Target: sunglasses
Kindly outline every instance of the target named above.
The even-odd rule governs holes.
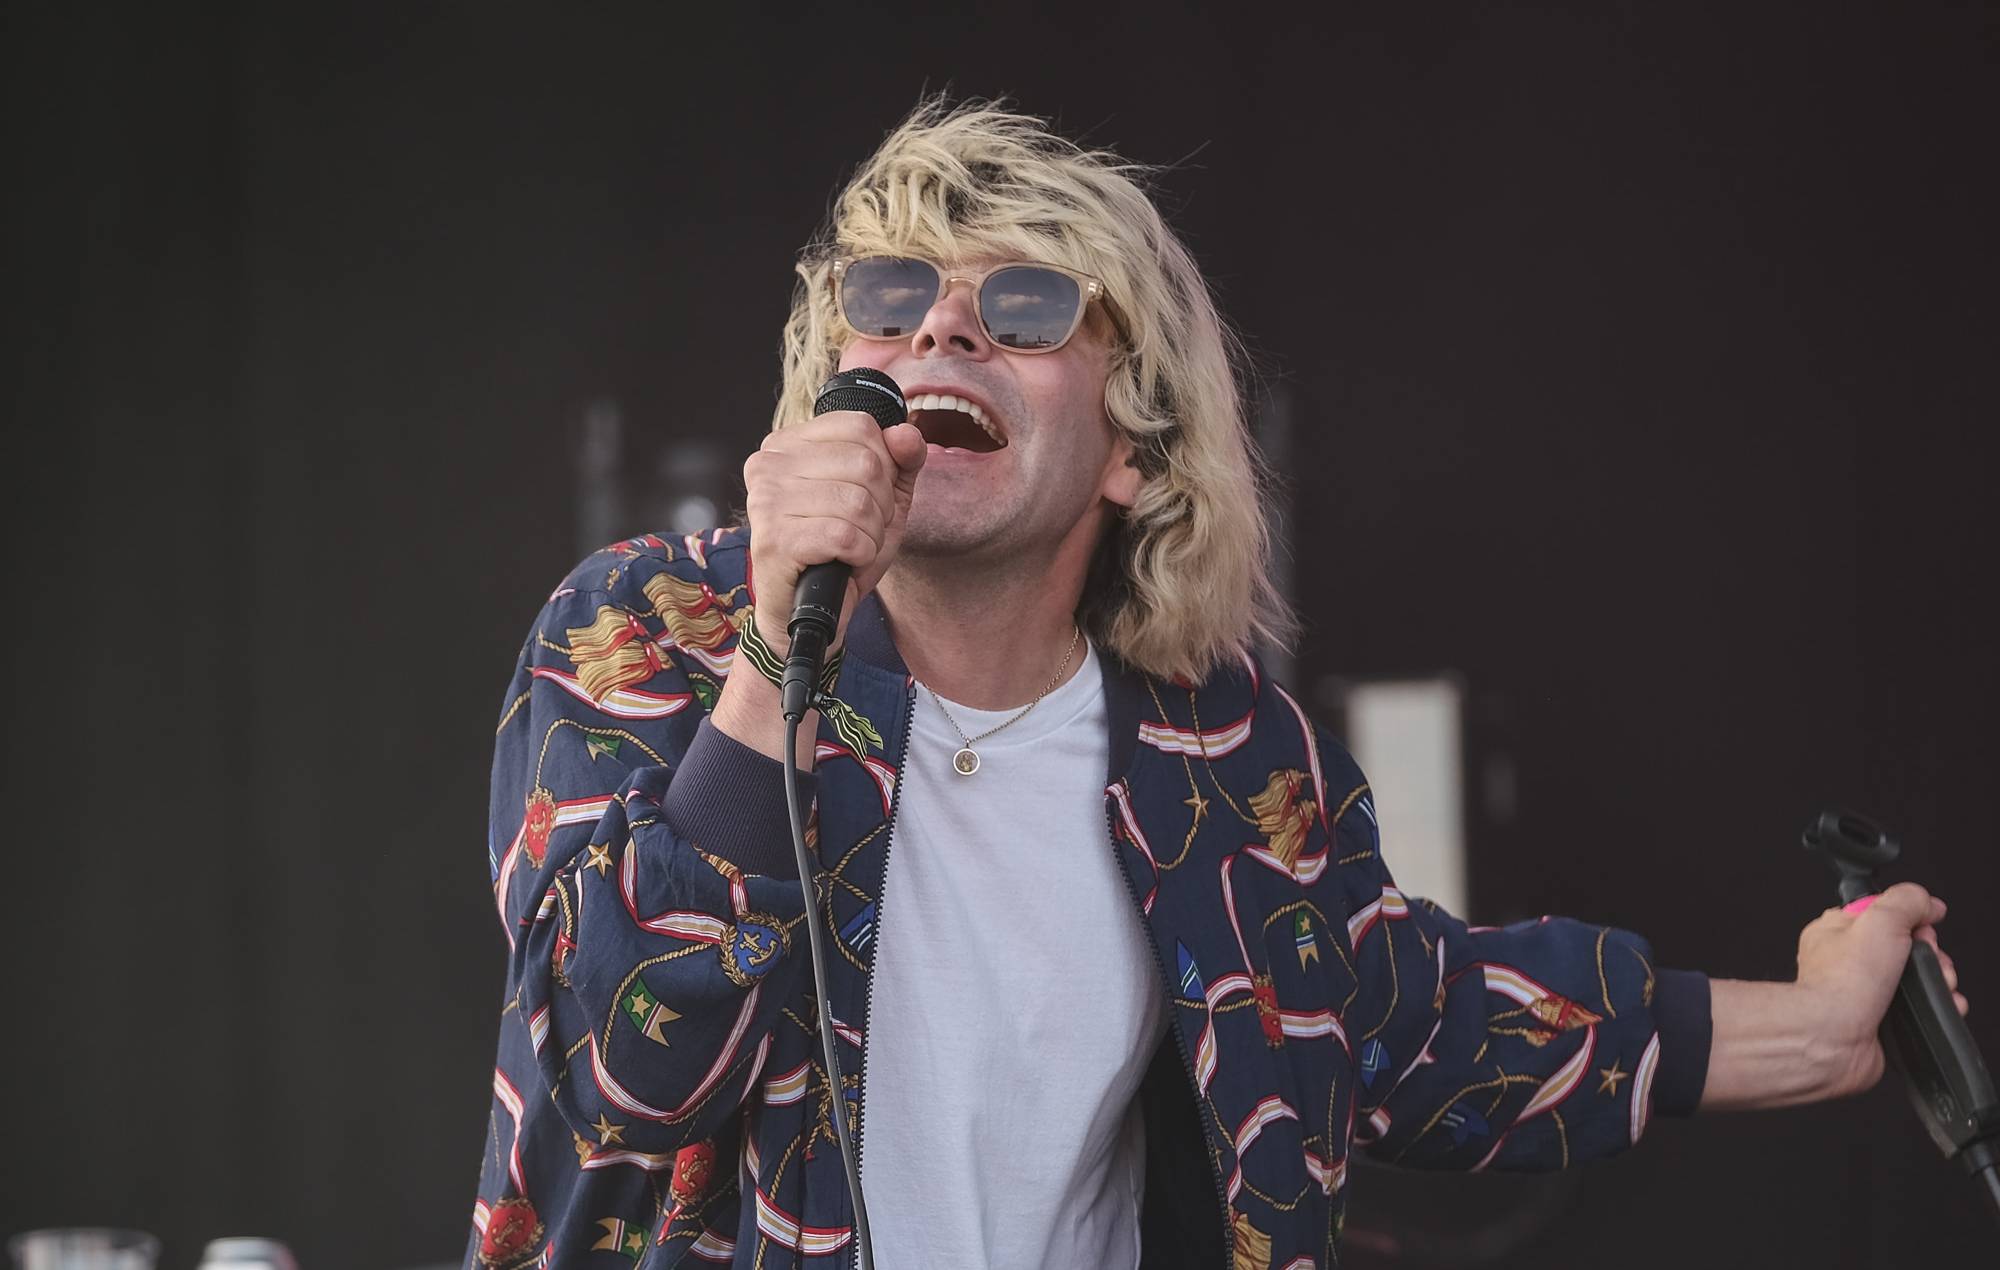
[[[1106,298],[1103,283],[1092,276],[1051,264],[1004,263],[976,273],[948,273],[929,261],[907,257],[871,256],[833,260],[830,274],[842,317],[857,334],[869,340],[906,339],[920,327],[929,311],[956,281],[971,285],[979,320],[989,340],[1005,349],[1023,354],[1050,353],[1062,347],[1080,326],[1088,302]]]

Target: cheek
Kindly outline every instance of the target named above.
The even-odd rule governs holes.
[[[1076,452],[1087,459],[1089,472],[1099,472],[1118,442],[1105,405],[1105,381],[1101,372],[1072,375],[1065,387],[1066,413],[1076,433]]]
[[[1051,420],[1060,420],[1069,428],[1109,428],[1104,406],[1105,380],[1100,367],[1070,362],[1059,353],[1051,357],[1018,359],[1031,365],[1020,368],[1023,392],[1041,405],[1041,415]],[[1031,364],[1045,361],[1053,364],[1046,367]]]

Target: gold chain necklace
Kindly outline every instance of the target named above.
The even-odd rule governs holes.
[[[1021,720],[1060,683],[1066,673],[1080,636],[1080,628],[1073,627],[1073,635],[1063,660],[1055,675],[1038,695],[1017,713],[1003,722],[973,737],[967,737],[963,729],[945,706],[943,700],[926,684],[922,686],[961,739],[962,747],[952,756],[952,768],[958,775],[969,777],[979,770],[982,761],[973,747],[976,742],[983,740]]]

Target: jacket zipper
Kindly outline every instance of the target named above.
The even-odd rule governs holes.
[[[872,1029],[873,963],[880,944],[885,905],[889,855],[902,790],[916,703],[915,681],[906,682],[906,707],[903,731],[896,763],[896,778],[891,797],[887,827],[884,831],[882,880],[876,902],[876,912],[864,988],[863,1028],[860,1061],[858,1066],[854,1139],[857,1173],[863,1169],[864,1147],[866,1071]],[[849,1266],[858,1267],[860,1251],[858,1236],[852,1242]],[[833,1104],[836,1114],[844,1114],[844,1091],[836,1090]]]
[[[1215,1162],[1217,1153],[1200,1092],[1195,1083],[1192,1055],[1180,1021],[1177,1002],[1177,980],[1169,978],[1163,958],[1155,941],[1135,882],[1118,846],[1117,828],[1107,794],[1105,813],[1109,845],[1145,933],[1144,938],[1162,985],[1167,988],[1167,1006],[1169,1027],[1195,1096],[1195,1107],[1204,1142],[1208,1148],[1206,1163],[1213,1185],[1223,1223],[1224,1270],[1232,1270],[1235,1260],[1233,1255],[1234,1229],[1223,1181]],[[877,936],[879,940],[880,907],[878,903]]]

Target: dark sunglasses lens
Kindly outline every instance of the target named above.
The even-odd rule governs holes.
[[[937,295],[938,275],[934,267],[925,261],[887,257],[871,257],[855,261],[846,268],[842,281],[842,308],[847,321],[860,335],[878,337],[898,337],[915,332]]]
[[[1046,349],[1059,343],[1073,330],[1082,300],[1080,284],[1072,277],[1053,270],[1030,266],[1003,268],[985,281],[980,296],[980,313],[992,340],[1005,347],[1024,350]]]

